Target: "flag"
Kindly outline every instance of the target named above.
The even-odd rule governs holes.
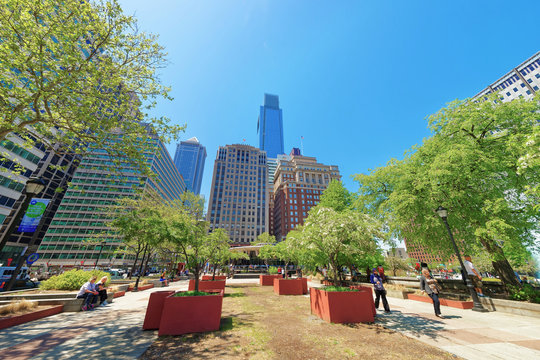
[[[304,139],[303,135],[302,137],[301,135],[301,139]]]

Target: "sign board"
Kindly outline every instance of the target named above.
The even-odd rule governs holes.
[[[22,220],[18,228],[18,232],[26,232],[30,233],[35,232],[50,200],[51,199],[45,199],[33,198],[30,203]]]
[[[26,261],[28,265],[29,266],[30,266],[39,259],[39,254],[37,253],[32,253],[27,257]]]

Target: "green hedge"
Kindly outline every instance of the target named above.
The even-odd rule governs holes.
[[[79,290],[81,286],[89,280],[92,276],[96,276],[98,282],[102,277],[107,276],[109,282],[110,280],[110,275],[109,273],[97,270],[88,271],[80,270],[71,270],[59,275],[53,276],[45,281],[41,282],[40,289],[47,290]]]

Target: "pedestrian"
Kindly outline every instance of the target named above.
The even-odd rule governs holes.
[[[472,282],[476,292],[477,292],[478,296],[483,297],[484,297],[484,295],[482,291],[482,278],[480,274],[479,274],[472,263],[471,258],[468,254],[463,257],[465,258],[464,265],[468,277],[471,281]]]
[[[374,287],[374,291],[376,295],[375,304],[375,308],[379,309],[378,308],[380,299],[382,298],[382,301],[385,312],[390,312],[390,310],[388,302],[386,298],[386,291],[383,285],[383,281],[379,273],[378,272],[377,268],[373,268],[372,270],[371,283],[372,281]]]
[[[427,293],[433,301],[435,315],[440,318],[444,320],[444,316],[441,315],[440,306],[439,296],[440,288],[437,282],[437,280],[432,277],[428,269],[424,268],[422,271],[422,275],[420,279],[420,288],[423,293]]]
[[[91,310],[94,308],[93,303],[94,303],[94,299],[99,293],[95,287],[95,282],[98,278],[96,276],[92,276],[87,282],[82,285],[76,298],[79,299],[84,299],[83,305],[82,307],[82,311]]]
[[[382,265],[380,263],[377,268],[378,272],[380,276],[384,283],[385,281],[386,283],[386,277],[384,273],[384,269]]]
[[[100,281],[96,283],[96,291],[97,289],[99,295],[97,296],[96,297],[95,296],[94,303],[98,301],[97,300],[98,296],[99,296],[100,302],[99,306],[104,306],[108,305],[107,298],[107,296],[106,283],[108,279],[106,275],[100,279]]]

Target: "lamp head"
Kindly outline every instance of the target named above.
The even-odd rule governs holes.
[[[444,219],[447,218],[448,213],[447,209],[441,206],[440,206],[435,210],[440,217]]]
[[[31,196],[37,195],[42,192],[46,185],[44,181],[40,178],[36,177],[30,177],[27,181],[25,187],[25,193]]]

